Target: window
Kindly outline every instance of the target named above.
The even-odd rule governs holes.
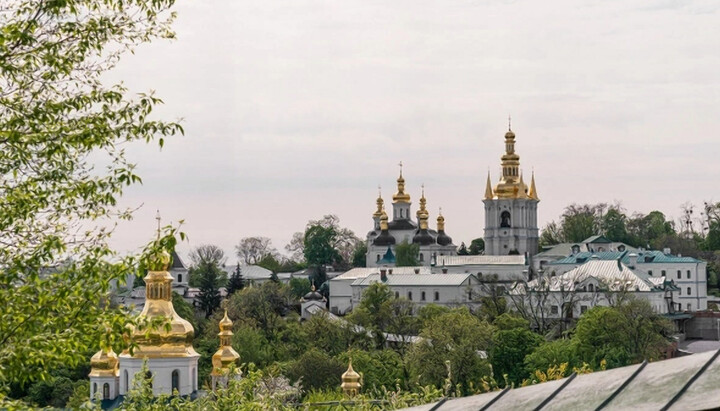
[[[94,397],[97,392],[97,383],[93,383],[93,393],[92,391],[93,397]]]
[[[124,388],[125,392],[129,391],[129,380],[128,371],[126,370],[124,370]]]
[[[559,311],[558,306],[554,305],[552,306],[551,307],[551,314],[558,314]]]
[[[381,257],[380,254],[377,254],[376,257],[376,262],[379,262]]]
[[[682,293],[682,289],[680,287],[678,290],[678,295],[680,295],[681,297]]]
[[[419,255],[419,260],[420,262],[424,262],[424,255],[425,254],[421,253]]]
[[[584,305],[583,304],[580,308],[581,314],[583,314],[588,310],[588,306]]]
[[[588,284],[588,291],[590,292],[594,292],[594,285],[592,284]]]
[[[661,274],[662,276],[666,276],[666,270],[661,270]]]
[[[422,291],[421,294],[421,299],[419,300],[424,301],[426,300],[426,295],[425,291]]]
[[[677,270],[677,279],[681,279],[681,270]]]
[[[396,299],[399,298],[399,292],[396,291],[395,293],[395,297]]]
[[[692,310],[691,305],[689,302],[686,306],[687,311],[691,311]]]
[[[500,227],[505,228],[510,228],[511,226],[511,216],[509,212],[504,210],[501,214],[501,218]]]
[[[178,274],[178,283],[181,283],[182,281],[182,274]]]
[[[439,301],[439,292],[435,291],[434,294],[434,301]]]
[[[179,394],[179,372],[178,370],[174,370],[171,375],[171,390],[173,393],[177,390]]]
[[[408,300],[412,301],[413,300],[413,296],[411,291],[408,291],[407,296]]]
[[[472,289],[468,290],[468,300],[471,301],[473,297],[472,290],[470,290]]]
[[[687,287],[687,294],[688,296],[691,295],[691,287]]]
[[[652,270],[648,270],[648,275],[650,276],[654,275],[653,274]]]
[[[687,270],[687,279],[691,279],[691,271],[689,270]]]
[[[103,399],[106,400],[110,399],[110,388],[109,383],[105,383],[103,386]]]

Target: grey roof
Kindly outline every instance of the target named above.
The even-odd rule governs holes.
[[[553,262],[547,265],[576,264],[581,264],[587,261],[594,256],[601,260],[616,260],[622,257],[622,262],[626,264],[630,264],[630,252],[610,251],[605,252],[581,252]],[[677,256],[670,254],[666,254],[660,251],[635,251],[638,264],[659,263],[700,263],[703,261],[690,257]]]
[[[432,274],[428,275],[414,274],[398,274],[394,273],[387,275],[387,281],[384,283],[393,286],[456,286],[461,285],[471,277],[476,278],[473,274],[466,273],[458,274]],[[352,283],[353,286],[367,286],[373,283],[382,281],[379,274],[371,274],[364,278],[359,278]]]
[[[249,280],[265,280],[271,278],[272,271],[262,267],[255,265],[240,265],[241,273],[244,279]],[[231,276],[234,272],[236,268],[236,265],[227,265],[221,268],[226,272],[228,276]]]
[[[610,243],[614,242],[601,235],[595,235],[590,237],[589,237],[582,241],[582,243]]]
[[[449,266],[482,265],[526,265],[527,260],[524,255],[505,255],[501,256],[481,255],[457,255],[453,256],[436,256],[436,267]]]
[[[714,409],[720,406],[720,366],[720,351],[715,351],[650,363],[646,363],[575,376],[521,388],[511,389],[428,404],[412,408],[412,410],[476,410],[480,409],[497,410],[583,410],[587,409],[626,410],[691,410]]]
[[[377,267],[356,267],[332,279],[331,281],[338,280],[346,280],[351,279],[364,278],[372,274],[379,274],[381,269],[394,270],[392,275],[399,274],[414,274],[415,269],[419,269],[419,274],[426,275],[432,274],[430,267],[424,266],[417,266],[415,267],[393,267],[389,268]]]

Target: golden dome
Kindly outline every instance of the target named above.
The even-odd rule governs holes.
[[[118,375],[119,369],[118,357],[111,347],[110,349],[102,349],[92,356],[91,361],[91,370],[89,374],[90,377],[114,377]]]
[[[437,230],[439,231],[443,231],[445,228],[445,220],[441,213],[440,212],[437,218]]]
[[[374,218],[377,218],[381,216],[383,211],[384,201],[382,198],[381,194],[379,191],[378,196],[378,197],[376,201],[377,208],[373,215]]]
[[[399,176],[397,180],[397,187],[398,191],[393,196],[393,203],[410,203],[410,195],[405,192],[405,181],[402,174],[402,163],[400,163],[401,168]]]
[[[380,219],[380,226],[381,230],[388,230],[388,216],[384,209],[383,208],[382,213]]]
[[[422,193],[421,197],[419,201],[420,207],[417,212],[416,214],[418,219],[420,220],[429,218],[429,213],[426,208],[426,205],[427,201],[424,194],[424,184],[422,188]]]
[[[227,315],[227,310],[225,310],[224,318],[220,321],[219,326],[220,331],[218,335],[220,339],[220,347],[212,357],[213,369],[211,373],[212,376],[221,376],[226,375],[231,364],[237,364],[237,361],[240,357],[238,353],[231,347],[233,333],[232,332],[232,322]]]
[[[348,368],[345,373],[342,374],[341,379],[342,380],[341,387],[343,391],[346,395],[357,395],[362,385],[360,382],[361,376],[356,372],[354,370],[352,366],[352,360],[350,357]]]

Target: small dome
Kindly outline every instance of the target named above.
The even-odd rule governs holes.
[[[116,376],[118,369],[118,357],[111,347],[109,350],[101,350],[92,356],[91,361],[91,370],[89,376],[97,377],[100,376]]]
[[[447,235],[444,231],[440,231],[439,230],[438,235],[436,240],[438,244],[442,246],[446,246],[452,244],[452,238]]]
[[[505,138],[508,139],[514,139],[515,137],[515,135],[513,131],[511,130],[507,130],[509,131],[505,134]]]
[[[221,332],[224,331],[231,331],[233,323],[232,322],[229,318],[227,314],[227,310],[226,308],[223,319],[219,322],[219,328]]]
[[[306,301],[323,301],[324,297],[318,292],[317,292],[315,287],[313,284],[311,291],[303,296],[303,300]]]
[[[384,246],[394,245],[396,242],[395,238],[391,235],[389,233],[387,230],[383,230],[379,236],[373,240],[373,245]]]
[[[419,230],[418,230],[413,238],[412,242],[415,244],[424,245],[429,245],[435,243],[435,241],[433,237],[429,234],[427,230],[421,229]]]

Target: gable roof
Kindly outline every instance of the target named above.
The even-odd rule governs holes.
[[[589,243],[610,243],[614,242],[601,235],[595,235],[590,237],[589,237],[582,241],[582,243],[588,244]]]
[[[436,256],[436,267],[440,267],[444,266],[449,267],[454,266],[477,265],[527,265],[527,258],[523,255],[504,255],[500,256],[482,255],[456,255],[454,256]]]
[[[393,274],[388,274],[386,284],[393,286],[458,286],[464,284],[470,277],[477,278],[472,274],[467,273],[459,274],[432,274],[428,275],[412,274],[396,274],[394,271]],[[371,274],[364,278],[359,278],[352,283],[352,286],[368,286],[373,283],[381,282],[381,278],[380,274]]]
[[[331,279],[330,281],[355,279],[360,278],[364,278],[372,274],[379,274],[381,269],[393,270],[393,274],[388,275],[405,274],[411,274],[415,275],[415,269],[418,269],[420,275],[430,275],[431,271],[430,267],[424,266],[417,266],[415,267],[393,267],[389,268],[381,267],[357,267],[350,270]]]
[[[594,257],[600,260],[616,260],[622,256],[622,262],[625,264],[630,264],[630,252],[607,251],[605,252],[582,252],[548,263],[548,265],[577,264],[582,264]],[[659,251],[637,251],[637,264],[656,263],[700,263],[703,261],[690,257],[683,257],[670,254],[665,254]]]

